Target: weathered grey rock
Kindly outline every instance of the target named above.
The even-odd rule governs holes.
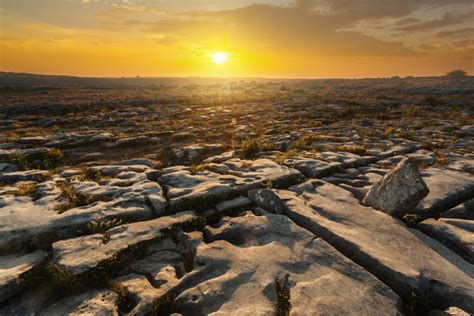
[[[49,150],[48,149],[44,147],[37,147],[39,148],[18,149],[14,149],[8,150],[0,149],[0,161],[8,161],[12,156],[19,155],[40,155],[45,153]]]
[[[436,217],[441,213],[446,211],[474,197],[474,175],[462,172],[444,169],[433,168],[429,168],[421,171],[423,179],[428,187],[430,192],[416,207],[416,212],[422,216],[427,217],[431,216]]]
[[[441,217],[450,218],[456,218],[461,219],[474,220],[474,199],[471,199],[441,214]]]
[[[454,170],[473,174],[474,172],[474,154],[466,154],[462,155],[453,153],[449,153],[451,154],[446,155],[447,164],[443,167]]]
[[[105,244],[103,234],[95,234],[82,237],[59,241],[53,244],[52,248],[53,254],[53,260],[60,267],[70,274],[77,275],[89,271],[97,267],[102,263],[108,260],[117,260],[117,256],[129,250],[130,247],[135,246],[158,239],[163,236],[163,230],[173,225],[180,225],[197,218],[190,212],[186,212],[167,217],[162,217],[154,220],[122,225],[111,229],[107,231],[108,239]]]
[[[449,248],[457,253],[471,263],[474,264],[474,221],[470,220],[456,219],[449,219],[445,218],[440,220],[428,219],[423,221],[416,227],[445,245]]]
[[[119,146],[136,146],[146,144],[155,143],[159,142],[159,138],[157,137],[150,137],[143,135],[139,135],[141,136],[130,137],[118,139],[115,141],[114,145]]]
[[[225,218],[216,229],[208,227],[208,238],[214,242],[199,244],[194,262],[194,268],[180,280],[173,290],[178,295],[171,306],[171,312],[198,315],[239,315],[274,314],[278,307],[276,279],[286,286],[289,291],[292,308],[290,313],[299,314],[324,315],[331,314],[376,315],[381,314],[400,315],[400,299],[385,285],[339,253],[327,243],[295,225],[284,216],[277,215],[259,216],[248,215],[240,218]]]
[[[369,271],[402,296],[408,295],[413,291],[431,307],[458,306],[470,312],[474,312],[474,271],[473,266],[441,244],[415,229],[408,228],[400,221],[382,212],[363,206],[348,192],[334,185],[318,180],[312,180],[298,186],[291,187],[291,191],[279,190],[278,195],[286,203],[285,212],[294,222],[326,240],[342,253]]]
[[[158,215],[164,212],[166,201],[162,189],[155,181],[149,181],[146,173],[142,173],[131,171],[121,171],[113,178],[100,181],[100,185],[91,181],[80,182],[82,181],[73,181],[71,184],[76,192],[86,198],[89,204],[98,201],[111,201],[120,197],[129,200],[142,200],[148,203],[148,206],[152,207],[152,212]],[[112,167],[107,167],[108,173],[112,173],[109,169]],[[129,166],[132,168],[136,166]]]
[[[307,177],[312,178],[320,178],[331,174],[338,171],[342,168],[342,164],[339,162],[327,162],[319,160],[308,158],[304,158],[296,157],[294,158],[286,159],[284,163],[289,166],[296,169],[302,173]]]
[[[378,156],[382,158],[386,158],[397,155],[410,153],[416,151],[417,147],[413,145],[393,145],[395,146],[390,146],[390,148],[378,153],[377,157]]]
[[[46,179],[48,174],[48,171],[42,170],[26,170],[28,171],[24,171],[8,172],[0,173],[0,182],[9,184],[21,181],[38,181],[38,182],[42,181]]]
[[[346,152],[341,152],[335,153],[337,152],[325,151],[327,152],[318,153],[315,158],[325,161],[335,162],[339,162],[342,168],[351,168],[365,166],[371,163],[376,162],[379,158],[372,156],[360,156],[352,153]]]
[[[118,283],[129,293],[129,299],[133,300],[134,308],[127,314],[129,315],[159,314],[160,310],[166,303],[166,296],[179,282],[180,278],[192,269],[193,261],[196,253],[196,249],[202,241],[202,232],[178,233],[173,240],[169,238],[164,239],[147,247],[147,252],[151,254],[131,264],[129,269],[132,273],[115,279],[114,282]]]
[[[159,281],[159,286],[155,287],[149,282],[145,276],[136,274],[131,274],[117,279],[114,281],[121,284],[126,289],[133,301],[135,306],[131,312],[127,315],[148,315],[159,314],[155,311],[157,310],[161,299],[164,299],[165,295],[178,281],[176,274],[172,266],[167,267],[162,269]]]
[[[429,192],[428,188],[424,182],[415,164],[406,159],[399,163],[396,168],[385,175],[383,179],[373,185],[363,200],[363,204],[393,215],[401,215],[411,211]]]
[[[149,160],[145,159],[129,159],[131,160],[122,161],[115,163],[118,165],[126,166],[133,165],[143,165],[153,169],[157,167],[157,164]]]
[[[249,199],[253,201],[257,206],[262,208],[272,213],[277,214],[283,214],[283,205],[280,199],[272,190],[268,189],[255,189],[257,190],[252,190],[248,192]]]
[[[0,257],[0,303],[1,303],[19,293],[23,286],[23,282],[22,277],[47,258],[48,254],[42,251],[37,251],[24,255],[12,255]]]
[[[165,209],[166,200],[159,184],[148,179],[155,170],[143,165],[112,165],[94,167],[90,168],[100,171],[105,177],[99,180],[100,184],[92,181],[79,181],[77,172],[70,170],[64,174],[70,176],[68,183],[69,187],[88,205],[66,209],[68,202],[59,188],[66,179],[56,176],[49,181],[38,184],[36,192],[38,198],[34,200],[27,196],[17,197],[8,194],[0,195],[0,219],[3,224],[0,228],[0,251],[19,251],[26,247],[48,248],[50,244],[58,240],[74,237],[88,232],[87,224],[91,221],[108,221],[118,218],[130,222],[149,219],[162,215]],[[59,205],[65,208],[62,214],[58,210]]]
[[[240,195],[245,194],[252,189],[261,188],[262,182],[270,182],[274,184],[298,182],[303,176],[297,170],[284,166],[278,164],[268,159],[258,159],[253,161],[236,159],[232,159],[219,164],[212,164],[207,165],[207,169],[199,172],[192,172],[191,168],[180,166],[171,167],[163,170],[163,174],[158,180],[161,185],[166,189],[170,204],[173,209],[179,210],[183,210],[200,208],[205,209],[215,203]]]
[[[227,160],[231,159],[235,157],[235,151],[229,151],[222,153],[222,154],[210,157],[204,160],[204,163],[221,163]]]
[[[202,145],[193,145],[187,146],[183,148],[177,149],[174,150],[175,155],[181,163],[189,162],[190,163],[195,163],[203,160],[204,157],[209,155],[216,154],[224,150],[224,146],[220,144],[206,144]]]
[[[37,314],[47,316],[54,315],[72,315],[70,316],[81,315],[119,316],[120,312],[118,306],[120,303],[120,298],[117,293],[107,290],[92,290],[83,294],[72,297],[68,297],[63,299],[58,302],[52,304],[47,308]]]
[[[405,156],[409,158],[413,161],[415,161],[422,164],[429,165],[433,164],[436,160],[436,154],[431,151],[420,149],[413,153],[410,153]]]
[[[460,128],[458,132],[461,136],[462,135],[474,136],[474,125],[467,125],[465,127],[464,125],[461,129]]]
[[[16,165],[8,163],[0,163],[0,172],[4,173],[7,172],[14,172],[18,171],[18,167]]]
[[[224,212],[229,210],[241,208],[249,205],[253,202],[252,201],[246,197],[242,196],[241,196],[234,199],[226,201],[221,202],[217,204],[216,205],[216,209],[220,212]]]

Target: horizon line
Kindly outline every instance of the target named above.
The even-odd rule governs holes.
[[[411,75],[407,75],[403,76],[399,75],[372,77],[283,77],[261,76],[244,76],[236,77],[212,76],[208,77],[202,76],[187,76],[181,75],[169,76],[144,76],[140,75],[132,76],[96,76],[64,74],[38,73],[28,72],[20,72],[0,70],[0,73],[11,74],[19,74],[28,75],[47,76],[70,77],[89,79],[221,79],[234,80],[253,79],[284,80],[352,80],[375,79],[405,78],[420,78],[443,77],[447,75],[425,75],[421,76]],[[466,71],[468,77],[474,76],[467,72]]]

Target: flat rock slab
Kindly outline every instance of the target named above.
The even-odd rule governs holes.
[[[474,271],[473,266],[444,246],[417,230],[408,228],[400,221],[384,213],[362,205],[347,191],[334,185],[318,180],[313,180],[291,188],[292,191],[281,190],[277,193],[286,204],[285,212],[294,222],[326,240],[342,253],[362,266],[402,296],[408,295],[412,291],[425,300],[429,306],[459,306],[470,312],[474,312]]]
[[[320,160],[308,158],[296,157],[294,158],[287,159],[283,162],[287,165],[298,170],[307,177],[312,178],[319,178],[327,176],[333,173],[338,171],[342,168],[342,164],[339,162],[328,162]]]
[[[374,156],[360,156],[352,153],[346,152],[337,152],[339,153],[333,152],[328,151],[326,152],[318,153],[316,156],[318,159],[329,162],[336,162],[340,163],[342,168],[349,168],[365,166],[371,163],[373,163],[379,160],[379,158]]]
[[[37,192],[42,197],[34,200],[27,196],[16,197],[10,194],[0,195],[0,252],[10,253],[32,248],[47,249],[54,241],[74,237],[88,232],[87,224],[92,221],[100,222],[112,220],[118,218],[130,222],[150,219],[163,214],[166,201],[161,188],[156,182],[148,180],[147,174],[157,171],[143,165],[94,166],[95,170],[100,170],[105,177],[98,183],[91,181],[80,181],[73,178],[69,179],[69,184],[75,193],[86,199],[87,205],[68,209],[61,213],[55,208],[68,202],[61,195],[59,185],[65,182],[64,178],[57,176],[51,180],[37,185]],[[78,176],[73,172],[69,172],[71,177]]]
[[[0,183],[5,183],[9,184],[21,181],[42,181],[46,179],[48,175],[48,171],[42,170],[29,170],[25,171],[5,172],[0,173]]]
[[[107,290],[92,290],[83,294],[66,298],[55,303],[37,314],[46,316],[53,315],[93,315],[116,316],[120,315],[119,309],[120,299],[119,295],[114,292]]]
[[[39,251],[38,251],[24,255],[13,255],[0,257],[0,303],[10,298],[18,293],[22,287],[22,277],[32,269],[46,259],[48,255],[47,252]]]
[[[448,163],[447,162],[446,168],[459,171],[471,173],[471,174],[474,173],[474,155],[472,154],[466,154],[462,155],[456,154],[448,154],[446,158]]]
[[[439,220],[431,219],[425,220],[418,225],[417,228],[424,232],[445,245],[466,259],[470,263],[474,264],[474,221],[470,220],[444,218]]]
[[[429,168],[420,171],[423,178],[430,191],[428,195],[420,202],[416,208],[416,212],[423,216],[436,216],[456,206],[461,203],[466,201],[474,197],[474,175],[467,173],[445,169]]]
[[[158,179],[159,183],[165,188],[171,207],[176,210],[184,210],[200,208],[206,208],[215,203],[221,201],[243,194],[252,189],[261,188],[261,184],[265,182],[270,182],[274,184],[285,183],[285,182],[294,183],[303,177],[299,171],[276,163],[269,159],[258,159],[253,161],[236,159],[231,159],[219,164],[211,163],[205,166],[205,170],[197,172],[193,172],[190,167],[179,166],[168,168],[163,171],[164,174]]]
[[[12,197],[12,201],[9,201],[7,206],[0,208],[0,251],[9,252],[20,250],[25,247],[30,248],[48,248],[53,242],[61,239],[73,237],[87,231],[87,224],[92,221],[106,221],[119,218],[132,221],[152,219],[153,213],[142,198],[138,200],[134,199],[121,198],[108,202],[103,202],[99,201],[87,206],[74,208],[60,214],[54,210],[54,205],[46,204],[42,204],[40,200],[32,202],[31,199],[23,197],[21,199]]]
[[[226,218],[220,222],[218,228],[207,227],[206,234],[211,243],[202,243],[198,246],[193,269],[180,280],[173,290],[175,294],[179,294],[171,305],[171,311],[185,315],[271,315],[278,311],[278,294],[276,281],[289,292],[292,307],[291,314],[326,315],[330,314],[359,315],[400,315],[400,299],[395,293],[369,273],[343,256],[327,243],[293,223],[286,216],[279,215],[255,216],[249,214],[238,218]]]
[[[473,198],[447,211],[442,213],[440,217],[449,218],[454,218],[463,219],[474,220],[474,198]]]
[[[173,225],[180,225],[197,218],[190,212],[186,212],[167,217],[163,217],[153,220],[122,225],[111,229],[107,231],[109,237],[107,242],[104,243],[102,234],[96,234],[55,242],[52,247],[53,255],[53,261],[63,270],[73,275],[78,275],[91,270],[103,263],[112,260],[116,260],[118,256],[130,249],[132,246],[136,247],[141,245],[158,239],[163,236],[163,230]]]

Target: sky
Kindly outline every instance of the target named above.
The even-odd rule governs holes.
[[[451,70],[461,69],[474,74],[474,0],[0,0],[0,71],[108,77],[137,76],[147,77],[164,76],[240,77],[304,78],[346,78],[442,75]]]

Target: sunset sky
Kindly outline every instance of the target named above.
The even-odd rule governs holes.
[[[404,76],[440,75],[454,69],[463,69],[472,74],[474,70],[474,0],[0,0],[0,71],[89,76],[203,76],[308,78]]]

